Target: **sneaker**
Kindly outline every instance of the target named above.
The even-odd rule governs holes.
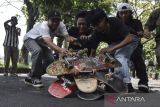
[[[5,76],[8,76],[8,73],[6,72],[5,71],[3,75]]]
[[[41,80],[39,79],[33,79],[32,82],[32,86],[36,87],[37,88],[44,87],[44,86]]]
[[[135,91],[134,87],[133,89],[132,83],[127,83],[126,85],[127,93],[134,93]]]
[[[18,74],[16,73],[10,73],[10,76],[14,77],[18,77]]]
[[[145,93],[149,93],[149,88],[147,84],[140,84],[139,83],[138,88],[140,91]]]
[[[32,85],[32,81],[31,78],[27,77],[26,77],[24,81],[26,85],[27,84],[28,85]]]
[[[27,78],[26,77],[24,81],[25,83],[25,84],[30,85],[34,86],[32,87],[40,88],[44,86],[41,81],[40,79],[32,79],[28,77]]]

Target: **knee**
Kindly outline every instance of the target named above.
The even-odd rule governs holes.
[[[128,61],[129,61],[127,57],[123,56],[116,56],[115,58],[123,65],[121,66],[124,66],[128,65]]]
[[[127,61],[129,59],[123,55],[119,55],[114,57],[119,61]]]
[[[42,52],[43,52],[41,48],[36,48],[35,51],[34,49],[32,54],[35,55],[42,54]]]

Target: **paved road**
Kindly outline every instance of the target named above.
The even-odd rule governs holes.
[[[43,83],[44,81],[45,87],[42,89],[36,89],[32,87],[26,86],[23,81],[24,81],[24,77],[23,76],[15,78],[16,77],[7,77],[7,78],[0,75],[0,107],[103,107],[104,105],[104,99],[102,99],[95,101],[84,101],[79,99],[74,95],[71,96],[67,98],[62,99],[58,99],[51,96],[47,91],[47,89],[50,83],[54,80],[55,80],[54,78],[46,77],[43,78]],[[152,83],[149,84],[154,86],[160,86],[160,81],[156,82],[153,79]],[[133,81],[135,88],[138,80],[136,79],[132,79],[132,80]],[[157,87],[156,91],[157,89],[159,92],[159,88]],[[155,84],[152,84],[153,83]]]
[[[20,77],[16,78],[12,77],[8,77],[6,78],[2,76],[0,76],[0,107],[103,107],[104,103],[103,99],[102,99],[95,101],[84,101],[79,99],[74,95],[68,98],[60,99],[55,98],[48,94],[47,89],[49,85],[53,80],[53,78],[43,78],[43,81],[45,85],[45,88],[41,89],[36,89],[32,87],[26,86],[23,81],[24,81],[24,77]]]

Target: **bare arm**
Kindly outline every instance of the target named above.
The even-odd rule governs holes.
[[[69,35],[64,35],[65,38],[67,42],[73,42],[77,40],[77,39]]]
[[[124,39],[123,41],[122,41],[118,44],[112,47],[107,48],[109,47],[101,49],[100,53],[101,52],[102,53],[107,52],[111,52],[118,49],[123,47],[132,42],[133,39],[132,38],[131,34],[128,34]]]
[[[9,27],[8,23],[12,21],[10,20],[8,20],[4,22],[4,26],[6,29],[8,25]]]
[[[19,37],[21,33],[21,29],[19,28],[17,28],[17,34]]]
[[[137,32],[137,33],[139,37],[143,37],[144,32],[142,31],[141,31]]]
[[[53,43],[51,38],[47,37],[43,37],[44,42],[48,45],[48,47],[52,48],[51,49],[60,53],[67,53],[67,50],[59,47],[55,44]]]
[[[96,49],[91,49],[90,55],[88,56],[92,57],[95,57],[96,55]]]
[[[145,25],[144,33],[144,37],[147,39],[149,39],[151,36],[151,32],[150,32],[148,27],[146,26]]]
[[[128,34],[124,39],[123,41],[116,45],[111,48],[103,48],[101,51],[102,53],[107,51],[108,52],[112,52],[112,51],[123,47],[128,44],[132,42],[133,39],[132,38],[131,34]],[[96,55],[96,49],[91,49],[91,51],[90,56],[93,57]]]
[[[128,44],[132,42],[133,39],[132,38],[131,34],[128,34],[124,39],[123,41],[122,41],[118,44],[113,47],[113,50],[115,50],[123,47]]]

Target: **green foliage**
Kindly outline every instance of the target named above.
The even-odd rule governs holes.
[[[20,63],[18,63],[18,68],[31,68],[31,65],[27,65]],[[2,59],[0,59],[0,67],[4,67],[4,60]],[[11,67],[11,64],[10,65]]]
[[[135,18],[137,18],[142,21],[143,25],[144,25],[148,17],[152,10],[159,7],[160,5],[160,1],[158,0],[30,0],[35,8],[38,7],[38,9],[40,16],[38,20],[42,20],[46,19],[47,15],[47,13],[51,10],[58,10],[62,14],[62,18],[67,26],[68,27],[73,26],[74,24],[74,18],[76,13],[81,10],[89,10],[98,7],[102,8],[109,14],[116,15],[117,10],[116,10],[118,2],[119,3],[125,2],[127,1],[133,6],[133,10]],[[145,44],[144,45],[144,53],[145,59],[149,60],[153,60],[154,58],[155,53],[154,51],[155,43],[153,39]],[[98,53],[101,48],[106,47],[106,44],[102,43],[101,43],[98,48],[97,51]],[[26,15],[27,17],[27,14],[28,16],[25,5],[24,7],[23,5],[22,10]],[[152,1],[156,1],[155,3]],[[144,42],[144,40],[141,41]]]
[[[2,59],[0,59],[0,67],[3,67],[4,64]]]
[[[97,48],[96,53],[99,53],[102,48],[105,48],[109,45],[107,43],[101,42]]]
[[[27,65],[20,63],[18,63],[18,68],[31,68],[31,65]]]
[[[72,26],[74,23],[74,17],[77,12],[81,10],[89,10],[97,7],[101,7],[102,8],[109,13],[111,9],[110,10],[111,6],[111,0],[30,0],[33,5],[36,9],[37,6],[39,11],[40,16],[39,20],[43,20],[46,19],[47,15],[50,10],[58,10],[62,15],[62,19],[66,22],[68,26]],[[24,6],[23,5],[22,10],[27,17],[28,15],[28,14],[26,10],[26,7]]]

